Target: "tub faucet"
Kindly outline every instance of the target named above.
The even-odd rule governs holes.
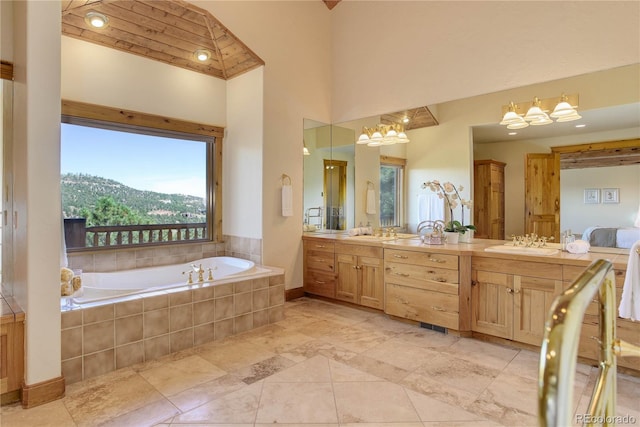
[[[201,263],[197,268],[195,264],[191,264],[192,269],[193,267],[194,272],[198,273],[198,282],[204,282],[204,271],[206,271],[202,268],[202,264]]]

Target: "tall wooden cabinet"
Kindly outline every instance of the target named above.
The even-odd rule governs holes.
[[[504,226],[505,222],[504,171],[506,164],[495,160],[476,160],[474,163],[474,223],[477,229],[474,236],[478,238],[505,240],[505,235]]]

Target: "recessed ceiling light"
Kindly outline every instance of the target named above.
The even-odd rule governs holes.
[[[110,20],[103,14],[93,11],[89,11],[85,16],[85,22],[89,25],[94,28],[103,28],[107,26]]]
[[[517,132],[509,132],[508,135],[513,136],[513,135],[517,135]]]
[[[579,124],[574,126],[577,128],[582,128],[587,126],[584,124]]]
[[[204,62],[210,59],[211,57],[211,52],[205,49],[197,49],[194,53],[195,58],[200,62]]]

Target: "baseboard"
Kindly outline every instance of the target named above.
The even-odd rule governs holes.
[[[22,407],[28,409],[37,406],[62,398],[65,392],[65,381],[63,376],[52,379],[31,385],[23,384],[22,391]]]
[[[298,288],[290,289],[285,291],[285,297],[286,301],[288,301],[299,298],[303,297],[305,295],[303,286]]]

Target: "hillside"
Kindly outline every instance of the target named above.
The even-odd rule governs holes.
[[[62,174],[61,180],[63,218],[78,217],[78,213],[83,207],[92,210],[99,198],[105,196],[111,196],[115,201],[124,205],[152,220],[152,223],[160,224],[175,223],[197,223],[206,221],[204,198],[180,194],[169,194],[135,189],[113,180],[95,176],[82,174]]]

